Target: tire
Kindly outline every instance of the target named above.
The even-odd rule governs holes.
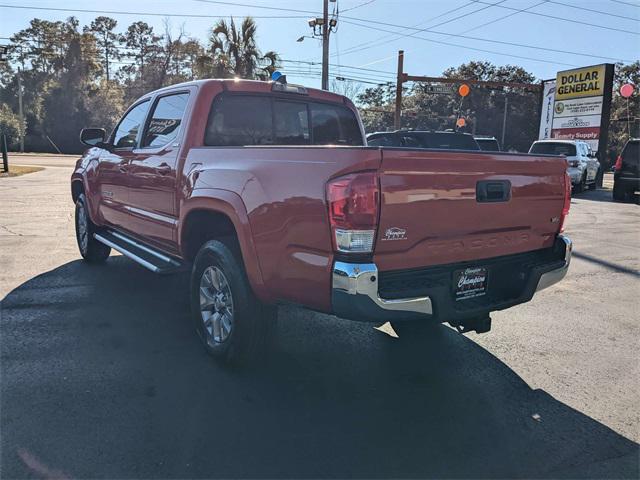
[[[592,184],[589,184],[588,188],[590,191],[594,191],[597,189],[600,173],[600,171],[598,170]]]
[[[84,260],[89,263],[104,263],[110,255],[111,248],[97,241],[93,236],[97,228],[88,215],[88,208],[84,194],[80,194],[76,202],[75,213],[75,228],[77,244],[81,255]]]
[[[613,195],[613,200],[617,202],[622,202],[626,201],[627,197],[627,195],[626,191],[614,182]]]
[[[239,253],[235,254],[228,245],[218,240],[212,240],[203,245],[196,256],[192,270],[190,285],[191,313],[196,330],[208,353],[221,363],[228,365],[244,365],[263,353],[276,320],[276,308],[262,304],[253,294],[241,261]]]

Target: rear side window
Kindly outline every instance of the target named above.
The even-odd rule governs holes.
[[[205,144],[211,146],[230,146],[265,145],[273,143],[272,114],[272,107],[270,98],[256,96],[224,95],[215,99],[209,118],[205,138]]]
[[[290,101],[278,97],[247,95],[223,95],[216,98],[212,106],[205,135],[205,145],[212,146],[296,145],[364,145],[356,115],[349,109],[340,105],[301,101]]]
[[[574,144],[564,143],[541,142],[539,143],[534,143],[531,148],[529,153],[536,154],[562,155],[569,156],[576,156],[576,148]]]
[[[160,97],[157,101],[143,137],[142,147],[160,147],[169,143],[176,139],[178,134],[188,99],[189,93],[183,93]]]

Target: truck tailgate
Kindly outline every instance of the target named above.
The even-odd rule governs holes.
[[[379,229],[373,258],[381,271],[404,269],[484,259],[551,247],[558,232],[564,197],[564,180],[566,161],[558,157],[477,152],[416,150],[383,148],[380,172],[381,204]]]

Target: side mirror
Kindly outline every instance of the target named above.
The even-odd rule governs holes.
[[[111,149],[111,146],[105,143],[105,139],[106,133],[104,129],[98,128],[86,128],[81,130],[80,137],[80,141],[84,144],[88,146],[93,147],[103,148],[109,150]]]

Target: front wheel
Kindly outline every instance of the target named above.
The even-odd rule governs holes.
[[[263,304],[253,295],[241,262],[227,245],[217,240],[212,240],[203,245],[195,258],[191,278],[191,303],[192,315],[196,330],[209,354],[225,364],[242,364],[254,357],[265,347],[269,332],[275,321],[276,309]]]
[[[76,202],[75,215],[75,221],[76,239],[80,253],[84,260],[90,263],[104,263],[109,256],[111,249],[107,246],[98,241],[93,237],[96,227],[92,222],[88,214],[88,208],[84,194],[80,194]]]

